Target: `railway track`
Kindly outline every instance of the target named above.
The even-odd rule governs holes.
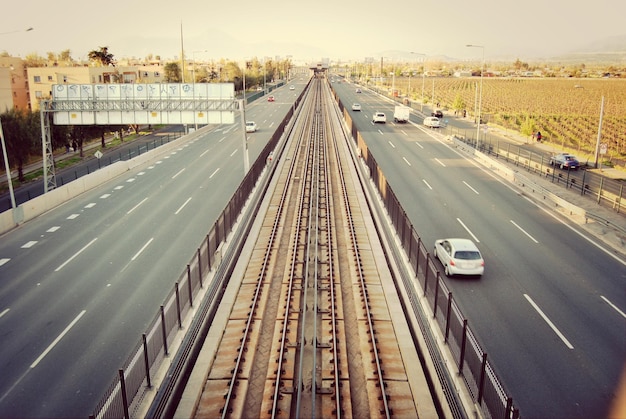
[[[315,79],[308,90],[286,150],[271,200],[255,245],[229,310],[227,325],[222,333],[194,414],[197,418],[212,417],[418,417],[417,408],[408,376],[412,370],[422,367],[405,365],[386,298],[381,276],[368,230],[364,225],[364,214],[350,178],[344,174],[348,159],[344,135],[325,79]]]

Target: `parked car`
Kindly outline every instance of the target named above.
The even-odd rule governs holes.
[[[440,119],[444,118],[443,117],[443,112],[440,110],[438,109],[431,113],[432,118],[433,117],[436,117]]]
[[[386,123],[386,115],[382,112],[374,112],[372,119],[372,122],[375,123],[381,122],[382,123]]]
[[[361,111],[361,105],[358,103],[353,103],[352,106],[352,110],[355,111]]]
[[[268,97],[268,102],[274,102],[275,100],[274,96],[272,95]]]
[[[257,131],[257,126],[255,122],[253,121],[247,121],[245,125],[246,127],[246,132],[248,133],[252,133]]]
[[[469,275],[482,276],[484,272],[484,260],[477,246],[470,239],[454,238],[436,240],[434,248],[434,256],[442,262],[446,276],[459,275]]]
[[[424,118],[423,125],[427,127],[434,128],[438,128],[441,126],[439,118],[430,116],[432,117],[428,117]]]
[[[578,159],[573,155],[565,153],[560,153],[550,157],[550,165],[558,166],[562,169],[572,169],[577,170],[580,166]]]

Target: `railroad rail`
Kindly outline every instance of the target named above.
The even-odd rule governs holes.
[[[399,345],[379,271],[364,221],[364,214],[344,171],[347,159],[344,134],[333,108],[330,90],[325,80],[315,79],[307,92],[286,151],[259,235],[230,306],[226,308],[228,317],[194,413],[195,417],[367,417],[418,416],[416,403],[408,376],[420,366],[405,364],[407,345]]]

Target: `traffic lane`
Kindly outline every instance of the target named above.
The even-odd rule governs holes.
[[[506,221],[506,219],[510,213],[515,211],[510,210],[518,207],[519,202],[516,202],[515,201],[515,205],[509,205],[509,211],[504,211],[507,216],[502,218],[500,224],[497,228],[504,228],[507,233],[513,235],[522,231],[523,235],[519,240],[520,244],[522,242],[522,238],[526,235],[518,226],[514,225],[511,232],[511,226]],[[521,277],[534,277],[538,276],[536,272],[521,272]],[[485,206],[488,207],[481,212],[489,214],[493,212],[493,204]],[[510,254],[516,254],[518,255],[523,253],[519,249],[511,252],[504,252],[505,254],[509,253]],[[515,259],[511,261],[511,266],[515,266],[519,262],[519,258],[515,258]],[[501,272],[506,272],[510,270],[510,266],[499,270],[503,271]],[[498,249],[502,249],[505,244],[500,244],[494,247]],[[531,263],[522,263],[523,266],[535,266]],[[531,255],[530,260],[537,262],[537,257],[532,257]],[[483,280],[480,287],[485,288],[484,284],[487,282]],[[500,202],[502,199],[491,199],[495,202]],[[451,205],[446,208],[452,208],[457,207],[456,205]],[[538,229],[541,231],[543,231],[545,227],[543,226]],[[491,301],[490,297],[486,300],[486,304]],[[477,313],[476,317],[480,318],[481,317],[480,313]],[[528,223],[531,225],[534,224],[531,219]],[[459,190],[454,194],[459,196]],[[509,306],[508,302],[504,306],[505,308]],[[478,181],[476,184],[480,185],[482,183]],[[521,198],[513,198],[517,201]],[[518,213],[520,212],[523,214],[524,211],[517,211]],[[446,158],[442,158],[443,161],[446,161]],[[520,221],[521,224],[524,224],[525,222]],[[492,270],[488,264],[488,269]],[[559,266],[556,266],[557,271],[558,270]],[[606,262],[601,262],[601,265],[605,263]],[[549,234],[550,238],[553,234]],[[512,280],[514,281],[517,279],[513,278]],[[531,239],[528,243],[532,242]],[[522,221],[524,218],[522,215]],[[494,224],[491,224],[492,228]],[[515,231],[516,229],[521,231]],[[540,278],[543,275],[539,275]],[[616,328],[612,330],[618,330]],[[491,215],[489,218],[492,219]],[[374,152],[375,156],[377,154]],[[489,253],[485,251],[484,253]],[[514,195],[508,194],[512,196]],[[521,247],[525,247],[525,245]],[[469,317],[472,318],[472,316]],[[407,176],[402,176],[405,177]],[[449,223],[452,224],[454,223]],[[530,237],[525,237],[528,238]],[[525,249],[520,249],[523,250]],[[484,305],[479,305],[482,306]]]
[[[75,277],[77,278],[83,276],[85,275],[81,275],[80,269],[83,269],[78,267],[79,271],[80,272],[76,272],[67,274],[69,278]],[[92,260],[95,258],[89,256],[85,252],[84,256],[88,258],[87,260]],[[56,317],[60,317],[57,315],[55,316],[49,315],[45,317],[48,317],[54,318]],[[188,252],[186,259],[187,260],[189,259],[191,252]],[[94,270],[95,271],[102,271],[99,269],[93,269],[94,267],[92,266],[89,268]],[[123,251],[122,254],[131,254],[131,253],[127,251]],[[28,322],[31,327],[32,327],[35,322],[30,321],[32,322]],[[115,248],[119,248],[119,244],[118,243],[115,247]],[[110,271],[109,269],[101,269],[103,270],[106,271]],[[104,260],[108,261],[107,257]],[[179,275],[180,271],[176,273]],[[84,301],[81,297],[79,300],[83,300]],[[126,231],[126,228],[122,229]],[[133,238],[136,235],[132,235]],[[88,269],[87,272],[91,272]],[[171,278],[170,280],[170,285],[171,283]],[[112,230],[114,229],[110,229],[108,230]],[[113,248],[113,246],[110,247]],[[91,291],[88,292],[91,293]],[[69,287],[72,288],[74,287]]]
[[[468,223],[481,239],[480,247],[486,260],[486,272],[478,287],[485,296],[484,301],[477,301],[474,286],[467,295],[455,285],[464,283],[455,281],[451,286],[457,302],[464,307],[464,312],[472,321],[479,336],[487,336],[494,331],[487,325],[481,329],[482,319],[486,318],[484,308],[494,304],[501,298],[491,287],[494,270],[499,282],[507,271],[516,271],[516,275],[511,275],[505,282],[510,287],[517,283],[527,290],[522,295],[538,295],[546,300],[544,306],[552,308],[560,306],[566,312],[554,319],[567,335],[580,336],[580,341],[603,342],[610,348],[618,347],[618,357],[614,351],[582,354],[590,359],[601,358],[609,363],[607,371],[619,371],[623,353],[619,338],[614,333],[621,328],[615,324],[603,333],[601,326],[609,321],[605,316],[598,316],[588,325],[580,324],[580,314],[585,313],[591,297],[598,294],[597,284],[584,295],[575,282],[598,276],[607,277],[620,271],[620,265],[616,266],[606,253],[600,251],[590,256],[589,263],[582,263],[590,268],[586,270],[578,266],[570,267],[568,260],[580,260],[580,255],[590,251],[587,245],[580,249],[573,249],[569,255],[559,240],[571,242],[576,236],[565,238],[559,232],[565,228],[548,217],[547,222],[539,226],[533,234],[545,245],[536,247],[526,233],[518,234],[518,227],[510,225],[506,220],[519,206],[512,205],[501,211],[495,211],[492,199],[484,199],[485,204],[482,209],[474,208],[474,212],[486,214],[483,227],[475,220]],[[618,374],[602,378],[593,368],[589,371],[578,369],[569,382],[575,382],[574,377],[587,376],[600,378],[604,382],[594,382],[590,379],[591,385],[580,392],[570,391],[576,400],[583,400],[596,388],[614,384]],[[565,376],[559,369],[568,369],[567,364],[559,364],[562,358],[557,357],[550,364],[535,370],[538,375],[554,373],[553,377]],[[522,209],[518,216],[519,224],[533,226],[542,218],[540,214],[535,214],[525,219]],[[551,291],[549,286],[554,280],[555,271],[567,278],[566,283],[556,283]],[[555,336],[549,328],[543,326],[543,337],[549,340]],[[495,364],[507,364],[511,349],[505,349],[505,356]],[[547,349],[534,349],[529,353],[535,353],[539,359]],[[542,330],[542,322],[530,324],[531,330]],[[499,358],[489,344],[487,349],[495,359]],[[504,311],[496,315],[502,318],[511,317]],[[489,262],[495,260],[504,267],[500,268]],[[509,320],[508,324],[519,324],[514,317]],[[502,308],[509,308],[510,302],[506,301]],[[605,272],[602,266],[614,266]],[[505,217],[498,217],[496,212],[503,212]],[[561,348],[555,348],[551,353],[559,353]],[[549,224],[556,224],[556,232]],[[542,383],[551,383],[547,377]],[[590,349],[595,350],[598,346],[592,345]],[[518,347],[510,344],[515,341],[509,340],[509,346]],[[499,233],[485,237],[491,232]],[[503,263],[509,259],[508,266]],[[527,314],[532,318],[534,313]],[[503,234],[502,240],[497,239]],[[454,208],[459,205],[449,205]]]
[[[94,319],[107,319],[104,329],[106,333],[101,332],[102,327],[91,325],[84,330],[77,329],[75,333],[81,336],[81,342],[72,344],[72,353],[87,354],[87,358],[93,360],[100,346],[116,342],[116,351],[105,353],[91,362],[85,361],[78,364],[70,364],[63,371],[70,370],[66,373],[53,372],[57,381],[71,383],[71,371],[75,368],[77,373],[87,375],[92,378],[85,384],[72,383],[76,396],[72,400],[72,405],[76,412],[84,414],[85,410],[80,411],[80,394],[102,394],[112,372],[116,371],[120,364],[120,354],[130,353],[140,335],[135,331],[140,327],[143,332],[156,312],[158,305],[151,305],[145,301],[162,301],[171,290],[173,278],[178,278],[183,271],[184,266],[177,266],[176,273],[164,271],[164,266],[175,265],[183,257],[188,258],[197,247],[184,249],[196,241],[192,234],[198,231],[197,226],[206,215],[204,211],[197,211],[190,206],[181,215],[188,221],[186,230],[182,231],[172,223],[166,223],[158,228],[158,234],[151,246],[162,251],[139,252],[123,250],[121,252],[137,262],[123,266],[126,275],[110,278],[106,284],[102,283],[102,290],[95,295],[100,295],[98,307],[91,304],[88,309]],[[30,386],[48,406],[58,405],[61,412],[73,416],[73,411],[62,410],[69,395],[48,389],[37,387],[37,383],[48,383],[44,376],[33,375],[34,379]],[[136,236],[147,229],[133,223],[133,228],[128,230],[129,236]],[[101,238],[101,244],[107,248],[114,248],[115,237],[109,239]],[[139,249],[144,237],[131,247]],[[107,265],[109,258],[105,254],[102,264]],[[86,399],[92,404],[84,407],[92,408],[93,400]],[[60,363],[57,357],[53,364]],[[116,324],[115,328],[106,326]],[[94,271],[102,270],[98,266]],[[201,198],[194,201],[200,203]],[[108,299],[101,295],[109,295]]]

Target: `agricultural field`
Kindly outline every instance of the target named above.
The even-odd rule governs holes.
[[[603,159],[605,164],[623,166],[626,159],[626,79],[546,78],[495,78],[485,77],[483,81],[482,110],[483,120],[530,136],[533,132],[540,131],[545,140],[558,146],[562,149],[582,155],[593,155],[597,141],[601,103],[604,96],[604,115],[600,142],[608,144],[608,152]],[[440,107],[453,114],[455,110],[467,109],[468,115],[474,115],[480,81],[479,77],[458,78],[444,77],[425,78],[424,98],[426,103],[439,103]],[[422,97],[422,78],[412,78],[410,97],[413,101],[420,101]],[[395,85],[401,95],[407,95],[408,79],[396,78]]]

